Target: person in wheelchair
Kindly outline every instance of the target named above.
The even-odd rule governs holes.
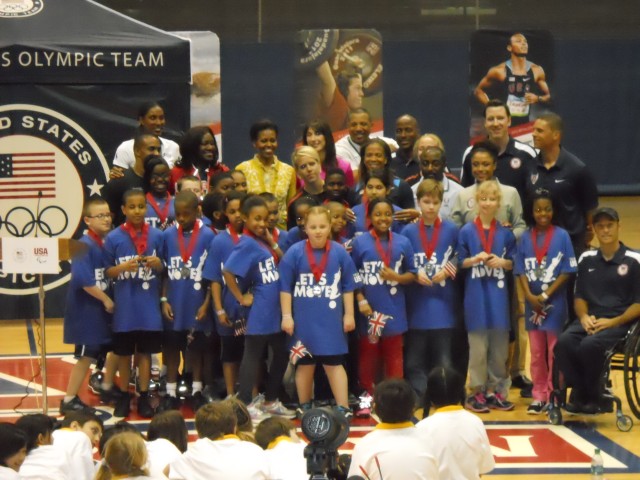
[[[594,212],[592,219],[594,233],[600,245],[598,249],[586,251],[579,257],[574,306],[577,319],[560,335],[555,350],[556,363],[566,382],[572,389],[566,409],[570,413],[594,414],[603,411],[611,411],[610,402],[600,401],[604,386],[601,381],[607,358],[607,351],[624,338],[632,323],[640,317],[640,253],[632,250],[619,241],[620,222],[618,212],[611,208],[601,207]]]

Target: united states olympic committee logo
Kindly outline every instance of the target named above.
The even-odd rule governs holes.
[[[0,18],[6,17],[10,18],[31,16],[40,12],[43,7],[43,0],[0,0]]]
[[[79,238],[85,229],[82,219],[82,206],[85,199],[101,194],[108,177],[108,165],[99,147],[89,134],[73,120],[53,110],[41,106],[21,104],[0,105],[0,237],[48,237]],[[0,270],[0,294],[15,295],[29,295],[37,293],[37,277],[29,274],[6,274]],[[45,275],[45,289],[50,290],[67,282],[70,277],[70,266],[68,262],[61,262],[59,275]]]

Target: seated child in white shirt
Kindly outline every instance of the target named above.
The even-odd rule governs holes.
[[[95,414],[80,410],[67,413],[61,423],[62,428],[55,430],[52,435],[53,439],[53,445],[64,449],[71,460],[71,469],[78,480],[93,480],[95,473],[95,467],[93,459],[93,448],[98,446],[103,432],[103,422]]]
[[[265,450],[270,472],[270,478],[281,480],[296,480],[308,477],[306,460],[304,456],[305,445],[296,434],[296,427],[291,421],[282,417],[274,416],[265,419],[257,426],[255,434],[256,443]]]
[[[14,424],[3,422],[0,425],[0,480],[19,480],[18,472],[27,454],[27,447],[28,439],[26,434]]]
[[[28,439],[27,448],[27,456],[19,471],[20,479],[49,480],[71,480],[76,478],[71,469],[71,461],[65,449],[52,445],[52,434],[55,422],[53,418],[40,414],[24,415],[15,424],[26,433]]]

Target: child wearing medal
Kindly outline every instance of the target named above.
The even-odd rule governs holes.
[[[370,230],[370,221],[367,215],[369,202],[377,198],[386,199],[392,188],[389,178],[382,170],[373,170],[370,171],[365,184],[364,192],[362,198],[362,203],[353,207],[353,212],[355,215],[355,222],[353,226],[355,237]],[[394,220],[391,226],[392,231],[398,233],[402,230],[404,224]],[[394,214],[401,210],[398,206],[393,205]]]
[[[267,226],[270,231],[274,241],[285,251],[286,250],[288,231],[279,229],[277,226],[280,222],[280,214],[278,201],[274,194],[267,192],[263,192],[258,195],[265,200],[268,209],[269,215],[267,223]]]
[[[225,231],[228,222],[224,214],[226,203],[226,195],[219,193],[207,193],[203,199],[201,207],[203,217],[208,220],[204,222],[208,224],[210,229],[216,234]]]
[[[267,225],[269,213],[265,201],[256,194],[245,198],[241,205],[242,219],[244,223],[243,234],[224,265],[223,277],[228,289],[239,304],[244,307],[250,307],[247,319],[243,357],[240,365],[238,398],[246,404],[253,419],[258,419],[264,414],[291,415],[295,412],[286,409],[278,399],[279,390],[288,364],[286,336],[280,329],[280,306],[278,301],[279,279],[277,264],[283,253],[279,246],[275,243]],[[258,377],[267,347],[270,351],[271,362],[266,377],[266,391],[264,395],[258,395],[252,402],[252,391]]]
[[[164,255],[162,236],[161,231],[145,223],[146,199],[144,192],[140,189],[129,189],[122,197],[122,211],[126,218],[125,223],[107,235],[104,244],[106,271],[106,276],[114,280],[113,350],[118,357],[118,367],[120,374],[120,387],[122,394],[117,401],[114,415],[118,417],[126,417],[129,413],[130,396],[128,391],[132,355],[137,355],[139,375],[139,386],[138,415],[148,418],[154,415],[154,409],[150,406],[148,389],[151,372],[151,354],[160,353],[163,328],[160,307],[160,290],[161,284],[159,275],[163,268],[162,259]]]
[[[167,163],[160,157],[153,157],[146,162],[145,165],[143,181],[146,194],[147,206],[145,217],[145,222],[151,226],[159,229],[164,230],[175,222],[175,214],[173,198],[169,192],[169,185],[170,169]]]
[[[307,212],[313,207],[320,205],[316,200],[310,197],[303,196],[297,199],[293,204],[295,215],[296,226],[290,229],[287,233],[286,239],[284,242],[284,250],[285,252],[294,244],[307,238],[305,230],[305,220]]]
[[[359,378],[361,390],[360,405],[354,416],[366,418],[370,416],[372,396],[375,379],[378,375],[376,367],[380,359],[384,365],[384,378],[403,378],[403,333],[407,331],[407,321],[405,301],[405,286],[414,282],[417,269],[413,265],[414,252],[408,239],[400,234],[393,234],[390,230],[393,220],[393,205],[388,199],[376,198],[369,202],[367,214],[371,224],[371,230],[353,240],[352,258],[362,280],[362,287],[356,291],[359,313],[358,319],[359,347]]]
[[[419,184],[416,193],[421,216],[418,222],[406,226],[401,233],[411,242],[414,253],[412,262],[417,271],[416,281],[407,288],[407,311],[409,326],[405,347],[406,354],[405,376],[421,401],[424,397],[427,385],[427,376],[432,369],[438,367],[452,367],[456,360],[453,354],[453,348],[458,320],[461,316],[459,290],[454,281],[456,276],[458,229],[454,223],[448,220],[442,220],[439,215],[444,195],[444,188],[441,182],[433,179],[426,179]],[[457,367],[466,370],[467,364]]]
[[[181,351],[190,350],[184,359],[189,361],[193,378],[192,394],[194,398],[194,410],[201,403],[203,380],[210,386],[213,382],[212,366],[214,362],[212,356],[213,352],[211,331],[213,327],[209,310],[210,300],[207,283],[203,283],[202,270],[215,234],[198,219],[198,198],[192,191],[182,191],[177,194],[175,200],[176,224],[163,232],[166,273],[163,279],[161,303],[161,308],[164,319],[163,356],[167,369],[166,394],[162,402],[163,410],[177,409],[179,405],[176,393]]]
[[[296,414],[300,416],[311,407],[314,373],[316,364],[321,364],[326,372],[332,392],[339,410],[349,419],[353,416],[348,404],[348,380],[344,364],[344,356],[348,351],[346,333],[355,329],[353,304],[354,292],[359,283],[359,275],[351,258],[340,245],[329,240],[330,232],[330,217],[326,207],[315,206],[308,211],[305,221],[305,229],[309,239],[294,244],[287,252],[280,264],[280,300],[282,311],[282,330],[299,342],[310,355],[306,355],[296,361],[296,385],[300,406]]]
[[[486,180],[477,186],[476,201],[478,214],[475,220],[463,226],[460,231],[458,241],[459,263],[465,272],[464,314],[469,344],[469,370],[471,395],[466,399],[466,408],[478,413],[488,413],[490,409],[511,410],[515,407],[507,398],[510,381],[506,366],[508,355],[510,321],[509,310],[509,294],[507,286],[507,275],[512,268],[516,245],[513,233],[496,220],[496,213],[500,207],[501,191],[496,180]]]
[[[114,304],[111,298],[110,283],[104,276],[103,239],[111,230],[112,218],[107,201],[100,197],[93,197],[86,201],[83,210],[83,219],[88,228],[87,234],[79,240],[89,248],[86,253],[73,259],[71,266],[71,279],[65,304],[64,323],[64,342],[75,345],[74,357],[78,359],[70,374],[66,393],[60,405],[61,414],[77,411],[95,412],[95,410],[83,403],[77,395],[89,369],[91,363],[111,350],[111,315],[114,309]],[[109,371],[114,367],[111,360]]]
[[[235,394],[239,368],[242,359],[244,347],[244,331],[248,312],[248,308],[242,306],[234,297],[224,282],[222,272],[226,262],[233,250],[240,240],[244,225],[240,207],[242,200],[247,196],[242,192],[232,191],[227,195],[224,216],[226,223],[226,228],[217,235],[211,244],[210,253],[205,263],[202,276],[211,283],[211,288],[213,304],[216,315],[216,330],[221,340],[221,353],[222,369],[228,396]],[[239,278],[240,291],[246,291],[247,288],[243,279]]]
[[[520,239],[514,265],[514,274],[517,278],[518,285],[524,293],[525,301],[524,315],[530,343],[531,363],[530,367],[533,384],[533,400],[527,410],[527,414],[539,414],[544,412],[553,387],[552,378],[554,351],[557,339],[568,316],[568,308],[566,292],[568,278],[577,271],[577,264],[570,238],[567,231],[553,224],[554,209],[550,192],[544,189],[537,189],[534,194],[532,204],[532,212],[534,224]]]

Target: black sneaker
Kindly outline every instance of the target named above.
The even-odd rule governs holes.
[[[532,385],[524,387],[520,391],[520,396],[523,398],[532,398],[533,395],[532,394],[533,385]]]
[[[178,410],[180,407],[180,402],[178,398],[169,395],[165,395],[162,399],[159,405],[158,410],[163,412],[171,410]]]
[[[532,382],[530,379],[523,375],[519,375],[517,376],[512,378],[511,385],[515,388],[523,389],[526,387],[528,387],[532,386]]]
[[[304,414],[305,413],[312,408],[312,402],[308,402],[301,404],[296,408],[295,413],[296,419],[301,420]]]
[[[100,392],[100,399],[101,403],[106,404],[112,404],[116,403],[123,393],[121,390],[114,386],[112,386],[109,390],[105,390],[101,389]]]
[[[198,411],[201,407],[208,403],[209,403],[205,397],[202,391],[198,391],[192,395],[191,400],[192,405],[192,409],[194,413]]]
[[[497,394],[486,396],[486,403],[489,408],[502,411],[509,411],[514,409],[515,405],[507,400],[500,394],[496,393]]]
[[[100,395],[102,390],[101,386],[104,378],[104,374],[100,371],[96,371],[90,375],[88,383],[88,388],[92,393],[96,395]]]
[[[152,418],[155,414],[155,409],[151,406],[150,401],[149,395],[148,394],[142,395],[138,398],[137,409],[138,415],[144,418]]]
[[[72,412],[78,412],[80,411],[92,414],[96,414],[96,409],[89,406],[82,402],[78,396],[74,396],[73,399],[68,402],[64,402],[64,400],[61,400],[59,410],[61,414],[64,414]]]
[[[350,424],[353,418],[353,412],[350,408],[346,408],[342,406],[338,405],[337,407],[336,405],[336,410],[343,415],[346,420],[347,420]]]
[[[547,409],[547,403],[542,401],[536,400],[531,403],[527,409],[527,414],[534,415],[540,414],[546,411]]]
[[[487,403],[487,399],[482,391],[468,397],[465,402],[465,408],[473,412],[478,413],[489,413],[490,411]]]
[[[214,387],[210,385],[206,385],[202,390],[202,394],[206,402],[207,403],[211,403],[215,401],[220,400],[220,398],[216,393],[216,391]]]
[[[123,417],[125,418],[129,416],[130,412],[130,394],[127,392],[119,392],[121,393],[119,397],[116,402],[114,410],[114,417]]]

